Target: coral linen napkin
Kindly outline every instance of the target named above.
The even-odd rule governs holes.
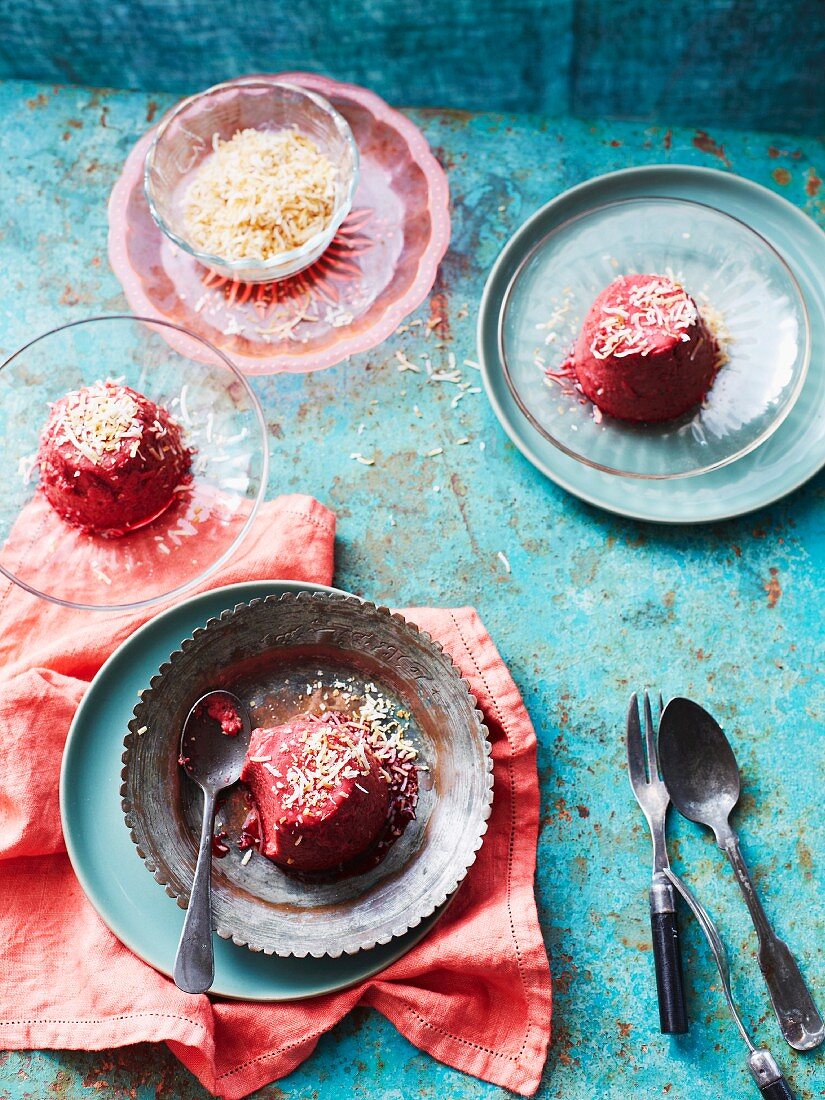
[[[59,827],[58,782],[61,756],[71,717],[88,684],[110,652],[151,614],[79,612],[47,604],[8,582],[0,590],[0,937],[5,947],[0,983],[0,1048],[105,1048],[145,1041],[163,1041],[215,1096],[239,1098],[291,1071],[310,1055],[320,1037],[358,1003],[378,1009],[413,1043],[451,1066],[529,1096],[537,1089],[547,1052],[551,1005],[549,968],[536,914],[533,890],[538,820],[535,735],[517,689],[474,609],[415,609],[404,613],[443,644],[468,680],[484,712],[493,744],[496,799],[484,844],[454,902],[432,932],[401,959],[359,987],[315,999],[272,1005],[220,1002],[183,993],[124,947],[92,909],[71,869]],[[268,577],[332,583],[335,517],[314,499],[288,495],[265,505],[239,553],[206,587]]]

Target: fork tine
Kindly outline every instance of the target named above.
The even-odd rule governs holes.
[[[632,786],[642,785],[646,784],[646,774],[644,752],[637,696],[633,693],[630,700],[627,719],[627,754],[629,774]]]
[[[659,766],[655,732],[653,723],[651,705],[648,691],[644,692],[644,713],[645,737],[649,775],[651,782],[659,777]]]

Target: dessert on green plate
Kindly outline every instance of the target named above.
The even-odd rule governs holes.
[[[621,275],[598,295],[585,318],[572,358],[572,366],[582,391],[601,411],[622,420],[656,422],[675,419],[701,403],[712,385],[721,362],[720,347],[693,299],[681,285],[665,276],[654,274]]]

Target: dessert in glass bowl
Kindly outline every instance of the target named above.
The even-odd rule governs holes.
[[[772,246],[740,220],[700,203],[675,198],[639,197],[587,206],[571,218],[566,206],[545,208],[506,248],[485,294],[483,366],[494,403],[511,400],[543,440],[589,468],[624,478],[667,479],[698,476],[739,459],[766,440],[789,413],[803,383],[810,355],[810,327],[804,302],[792,271]],[[507,391],[493,394],[499,370]],[[719,352],[713,361],[709,336]]]
[[[200,582],[229,557],[249,529],[265,492],[268,464],[265,420],[252,388],[229,359],[196,334],[158,320],[114,314],[71,322],[37,336],[11,355],[0,368],[0,457],[4,468],[13,472],[0,503],[0,572],[32,594],[68,606],[111,610],[139,607],[182,592]],[[170,329],[181,348],[170,347]]]
[[[192,453],[184,441],[180,425],[165,409],[129,387],[112,381],[103,381],[70,392],[52,404],[49,418],[41,434],[37,458],[42,492],[54,510],[70,524],[99,535],[118,536],[145,525],[161,515],[190,481]]]

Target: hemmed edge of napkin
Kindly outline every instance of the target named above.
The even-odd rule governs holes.
[[[465,652],[452,652],[458,664],[485,688],[479,699],[505,734],[497,739],[501,767],[509,771],[510,788],[517,805],[526,807],[510,825],[510,847],[526,845],[513,885],[520,893],[519,906],[509,905],[509,914],[528,1011],[526,1031],[521,1049],[507,1052],[488,1049],[466,1037],[451,1034],[419,1015],[414,1004],[405,1003],[390,982],[383,984],[379,978],[340,996],[340,1005],[319,1031],[312,1027],[305,1036],[294,1037],[282,1047],[226,1069],[216,1068],[216,1049],[222,1044],[216,1010],[204,997],[204,1009],[191,1017],[164,1011],[136,1011],[94,1020],[39,1019],[2,1021],[0,1040],[10,1048],[66,1047],[66,1028],[83,1033],[83,1044],[70,1043],[72,1049],[102,1049],[145,1041],[159,1041],[158,1023],[165,1020],[162,1041],[213,1093],[233,1100],[294,1071],[311,1053],[317,1043],[358,1001],[377,1007],[404,1035],[441,1062],[530,1096],[538,1087],[549,1040],[551,997],[547,957],[537,920],[534,892],[535,848],[538,832],[538,789],[535,780],[535,735],[520,694],[474,608],[453,611],[429,609],[404,613],[427,629],[432,622],[460,638]],[[295,579],[332,581],[332,544],[336,516],[317,501],[299,493],[279,498],[275,513],[301,522],[284,523],[278,557],[294,556],[287,574]],[[267,552],[276,529],[261,525],[248,535],[236,559],[192,593],[251,579],[248,558]],[[310,567],[299,543],[308,523],[331,539],[325,577]],[[78,643],[67,654],[57,653],[54,663],[60,666],[79,657]],[[518,756],[532,764],[532,774],[515,774],[513,765]],[[262,1067],[288,1052],[276,1076]],[[514,750],[509,731],[515,727],[520,731],[520,745]],[[108,620],[119,634],[118,616]],[[523,1057],[532,1067],[526,1071],[519,1063]],[[385,1004],[392,988],[392,1005]],[[281,574],[276,564],[273,580]]]
[[[303,1036],[294,1039],[275,1049],[259,1054],[226,1069],[217,1070],[214,1059],[210,1060],[199,1046],[181,1046],[176,1042],[167,1043],[171,1051],[198,1079],[214,1095],[227,1100],[241,1100],[254,1092],[288,1076],[306,1062],[322,1037],[344,1019],[359,1002],[363,987],[357,985],[346,991],[330,996],[329,1001],[334,1003],[334,1010],[320,1028],[314,1027]],[[273,1059],[284,1059],[275,1078],[267,1066]]]
[[[214,1038],[209,1029],[201,1022],[174,1012],[152,1011],[140,1011],[86,1020],[42,1017],[0,1022],[0,1045],[7,1050],[20,1050],[67,1049],[83,1051],[113,1050],[143,1042],[156,1043],[161,1042],[182,1044],[185,1049],[208,1050],[214,1053]],[[165,1034],[161,1041],[158,1036],[156,1020],[163,1019],[171,1035]],[[69,1047],[66,1042],[66,1027],[72,1027],[73,1041]],[[74,1041],[75,1032],[83,1035],[82,1045]],[[123,1033],[128,1023],[128,1039]],[[37,1035],[31,1034],[36,1027]]]

